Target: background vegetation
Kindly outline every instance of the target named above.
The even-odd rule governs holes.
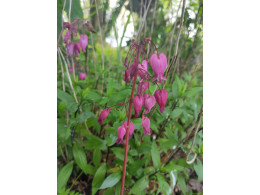
[[[124,151],[122,146],[115,143],[117,136],[116,130],[122,123],[126,114],[124,110],[112,110],[102,126],[98,124],[97,119],[101,110],[109,106],[123,102],[130,95],[131,87],[125,84],[123,80],[125,67],[123,67],[124,59],[129,48],[130,40],[137,37],[139,31],[141,37],[150,37],[157,46],[159,51],[167,55],[168,65],[172,62],[181,19],[181,11],[184,1],[166,0],[131,0],[105,1],[97,0],[57,0],[57,39],[61,31],[63,21],[69,21],[69,11],[71,2],[70,20],[81,18],[90,21],[97,33],[88,32],[89,42],[86,53],[81,53],[77,59],[87,76],[85,80],[79,80],[77,69],[75,77],[70,73],[71,85],[64,64],[58,58],[57,67],[57,88],[58,92],[57,119],[57,138],[58,194],[120,194],[120,189]],[[136,128],[133,137],[130,141],[126,179],[126,191],[130,194],[202,194],[203,174],[202,170],[203,158],[203,142],[202,61],[203,50],[202,46],[203,18],[203,2],[199,0],[188,0],[185,4],[184,20],[177,52],[177,57],[169,74],[165,87],[169,94],[165,112],[161,114],[157,105],[151,118],[151,135],[143,136],[143,131],[140,119],[131,119]],[[153,93],[155,86],[150,84],[150,92]],[[155,52],[151,48],[149,52]]]

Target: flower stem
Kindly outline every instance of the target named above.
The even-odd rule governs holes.
[[[128,112],[129,110],[127,125],[126,136],[126,140],[124,149],[125,149],[124,159],[123,172],[122,177],[121,190],[120,195],[123,195],[124,190],[125,176],[126,172],[127,158],[128,149],[129,133],[129,127],[131,116],[131,112],[133,101],[133,99],[135,88],[138,72],[138,68],[137,67],[135,73],[133,83],[131,94],[131,96],[129,102],[129,107]],[[139,61],[140,48],[138,44],[137,49],[137,53],[136,59],[137,66]]]

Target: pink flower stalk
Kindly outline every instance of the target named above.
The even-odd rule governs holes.
[[[72,42],[68,43],[66,46],[67,52],[70,57],[72,57],[74,50],[74,43]]]
[[[146,93],[144,96],[144,104],[145,110],[146,108],[145,114],[149,113],[152,107],[155,105],[156,101],[154,96],[152,95],[150,96]]]
[[[146,74],[147,70],[148,62],[147,60],[143,60],[142,63],[143,64],[138,64],[138,69],[139,67],[138,74],[142,79],[148,79]]]
[[[77,56],[78,57],[80,53],[80,43],[78,42],[76,42],[74,46],[74,50],[75,56]]]
[[[103,122],[108,116],[111,110],[111,108],[106,108],[108,109],[104,109],[100,114],[98,120],[98,122],[101,126],[103,123]]]
[[[165,69],[167,65],[167,62],[166,55],[162,53],[161,52],[158,58],[157,54],[153,54],[150,59],[152,69],[153,69],[155,76],[153,79],[153,81],[158,80],[159,83],[161,83],[161,79],[167,80],[165,79],[167,78],[163,76]]]
[[[135,96],[134,100],[133,101],[135,113],[135,117],[137,118],[139,114],[140,110],[141,111],[143,103],[144,103],[144,97],[142,96]]]
[[[145,135],[149,134],[150,136],[150,122],[149,118],[144,115],[142,117],[142,125],[144,129],[144,135]]]
[[[144,93],[149,86],[149,82],[147,81],[140,80],[140,81],[138,85],[137,91],[137,95],[142,96],[143,96]]]
[[[135,127],[133,123],[131,121],[129,124],[129,136],[131,137],[134,131]],[[126,121],[122,123],[124,124],[123,125],[126,130],[127,130],[127,121]]]
[[[130,76],[129,69],[126,69],[125,72],[124,79],[122,79],[126,82],[124,83],[128,83],[130,80]]]
[[[83,34],[81,35],[80,36],[80,41],[79,39],[80,45],[81,47],[83,52],[86,52],[86,48],[88,44],[88,36]]]
[[[123,125],[119,127],[117,131],[118,137],[116,141],[117,144],[123,144],[124,142],[124,140],[123,140],[125,133],[126,135],[126,130],[124,126],[125,125]]]
[[[87,74],[83,72],[80,72],[79,76],[80,80],[84,80],[86,78]]]
[[[168,96],[168,92],[164,89],[158,90],[160,89],[156,90],[155,95],[156,100],[159,106],[160,106],[160,110],[162,114],[165,110],[164,106],[165,106]]]
[[[67,30],[67,31],[64,36],[63,42],[66,44],[68,44],[70,40],[71,33],[70,30]]]

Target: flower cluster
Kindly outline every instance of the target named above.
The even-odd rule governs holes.
[[[81,51],[86,53],[86,49],[88,45],[88,36],[83,32],[83,34],[80,35],[80,39],[78,41],[74,40],[77,38],[78,28],[78,20],[76,20],[71,23],[67,22],[64,22],[64,30],[68,29],[67,30],[64,36],[63,41],[66,47],[66,51],[69,57],[75,61],[76,57],[79,57]],[[80,80],[84,80],[86,77],[86,73],[82,72],[84,68],[80,67],[80,69],[79,76]],[[71,63],[73,64],[73,67],[70,67],[69,70],[72,74],[75,66],[75,63]],[[80,26],[83,27],[83,25]]]
[[[127,55],[124,65],[126,68],[123,79],[126,83],[133,82],[133,85],[131,97],[129,101],[123,104],[119,104],[125,106],[129,103],[129,108],[128,121],[125,121],[123,123],[117,130],[118,137],[116,141],[117,144],[124,144],[124,138],[128,128],[129,136],[131,137],[135,129],[134,124],[130,122],[131,116],[131,111],[132,103],[135,113],[135,117],[139,117],[139,114],[142,110],[144,104],[144,109],[142,113],[142,124],[144,131],[143,130],[144,135],[151,135],[150,123],[150,119],[146,116],[157,103],[159,105],[161,114],[165,111],[165,105],[168,98],[168,93],[165,89],[159,87],[159,82],[162,83],[162,80],[166,80],[164,73],[167,66],[167,61],[166,56],[163,52],[159,54],[157,49],[152,41],[148,38],[143,38],[139,44],[138,44],[133,40]],[[154,73],[154,76],[150,75],[148,71],[149,65],[149,59],[146,55],[145,48],[147,44],[152,44],[155,48],[157,53],[152,54],[150,58],[150,64],[151,68]],[[105,118],[107,118],[110,111],[110,107],[101,112],[98,121],[101,126]],[[150,93],[149,86],[149,81],[156,84],[159,88],[155,91],[154,95]],[[138,77],[140,78],[136,92],[135,97],[133,91],[135,89],[135,85]],[[138,63],[140,54],[144,54],[145,58],[144,60],[141,60],[141,64]],[[129,57],[128,55],[131,50],[133,54]],[[127,127],[128,122],[129,122],[129,127]],[[135,58],[132,60],[133,56]]]

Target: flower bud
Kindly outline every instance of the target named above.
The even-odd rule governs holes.
[[[142,117],[142,125],[144,129],[144,135],[145,135],[149,134],[150,136],[150,122],[149,118],[144,115]]]
[[[119,127],[117,131],[118,139],[117,137],[116,143],[119,144],[123,144],[124,142],[124,140],[123,140],[125,133],[126,135],[126,130],[124,126],[123,125]]]
[[[149,82],[147,81],[140,80],[140,81],[138,85],[137,91],[137,95],[142,96],[143,96],[144,93],[149,86]]]
[[[129,69],[126,69],[125,72],[124,79],[122,79],[126,82],[124,83],[128,83],[130,80],[130,78]]]
[[[80,43],[78,42],[76,42],[74,46],[74,50],[75,56],[77,56],[78,57],[80,53]]]
[[[66,45],[67,53],[70,57],[72,57],[74,50],[74,44],[75,43],[71,42]]]
[[[167,80],[165,79],[167,78],[163,76],[165,69],[167,65],[167,59],[165,54],[161,53],[158,58],[157,54],[153,54],[150,59],[151,66],[154,72],[155,76],[153,79],[153,81],[158,80],[159,83],[161,83],[161,79]]]
[[[156,100],[159,106],[160,106],[160,110],[162,114],[165,110],[164,106],[165,106],[168,96],[168,92],[164,89],[158,90],[160,89],[156,90],[155,95]]]
[[[81,47],[83,52],[86,52],[86,48],[88,44],[88,36],[83,34],[81,35],[80,36],[80,41],[79,39],[80,45]]]
[[[106,108],[108,109],[104,109],[100,114],[98,120],[98,122],[101,126],[103,123],[103,122],[108,116],[111,110],[111,108]]]
[[[131,122],[130,121],[129,128],[129,136],[131,137],[134,131],[135,127],[133,123]],[[127,122],[126,120],[123,124],[124,127],[127,131]]]
[[[133,101],[135,113],[135,117],[138,117],[140,111],[141,111],[143,103],[144,103],[144,99],[143,96],[138,97],[140,96],[135,96],[135,97]]]
[[[147,71],[148,61],[147,60],[143,60],[142,63],[143,64],[138,64],[139,71],[138,69],[138,75],[143,79],[148,79],[148,76],[146,75]]]
[[[146,93],[144,96],[144,104],[145,110],[146,108],[145,114],[149,113],[152,107],[154,106],[156,101],[154,96],[152,95],[150,96]]]

